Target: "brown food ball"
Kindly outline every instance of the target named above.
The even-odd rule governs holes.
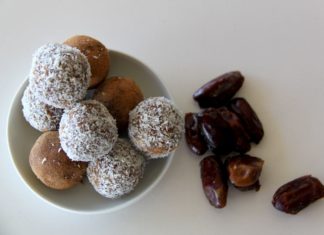
[[[90,83],[89,88],[93,88],[106,78],[109,72],[110,66],[110,61],[109,52],[107,48],[103,44],[97,40],[88,36],[82,35],[78,35],[70,38],[65,41],[64,44],[75,47],[81,51],[87,58],[91,67],[91,74],[92,74]]]
[[[67,156],[61,147],[58,131],[50,131],[42,134],[36,141],[31,150],[29,157],[29,162],[32,170],[39,180],[47,186],[53,189],[57,189],[61,190],[70,188],[82,181],[83,177],[86,173],[87,163],[83,162],[71,161]]]
[[[124,77],[112,77],[107,79],[99,86],[92,98],[103,103],[107,107],[109,111],[116,120],[119,133],[125,132],[128,128],[129,116],[129,112],[139,103],[144,99],[143,94],[140,89],[134,81],[128,78]]]

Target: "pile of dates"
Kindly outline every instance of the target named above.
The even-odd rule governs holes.
[[[234,71],[222,75],[210,81],[197,90],[193,95],[194,100],[198,102],[199,106],[204,109],[198,113],[187,113],[185,117],[185,131],[186,141],[191,151],[197,155],[202,155],[211,150],[213,154],[202,159],[200,163],[202,184],[205,194],[211,205],[217,208],[222,208],[226,206],[228,189],[228,182],[236,188],[243,191],[250,190],[260,190],[260,185],[259,178],[263,167],[264,161],[257,157],[250,156],[246,154],[251,148],[251,143],[259,144],[264,134],[264,132],[261,122],[248,102],[243,98],[233,98],[236,93],[243,84],[244,78],[240,72]],[[281,186],[275,193],[273,197],[272,203],[275,208],[281,211],[291,214],[295,214],[317,200],[324,197],[324,187],[318,179],[307,175],[291,181]]]
[[[193,97],[204,110],[198,113],[187,113],[185,117],[185,134],[187,143],[192,152],[199,156],[204,154],[209,150],[215,154],[204,158],[200,163],[203,188],[206,196],[211,204],[217,208],[222,208],[226,206],[228,187],[228,181],[236,188],[240,190],[254,190],[258,191],[260,187],[259,179],[262,169],[264,161],[259,158],[244,154],[251,149],[251,143],[259,143],[264,135],[264,131],[261,122],[248,102],[243,98],[232,98],[244,83],[244,78],[240,72],[234,71],[222,75],[205,84],[194,93]],[[228,157],[232,153],[237,153],[236,155]]]

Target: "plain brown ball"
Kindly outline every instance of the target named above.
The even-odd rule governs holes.
[[[91,69],[92,74],[90,83],[89,88],[92,88],[96,86],[107,77],[110,67],[110,61],[109,52],[107,48],[103,44],[97,40],[88,36],[82,35],[78,35],[70,38],[65,41],[64,44],[74,47],[80,50],[87,58],[89,62]]]
[[[94,94],[93,99],[101,102],[107,107],[109,111],[116,120],[119,133],[123,133],[128,130],[129,113],[134,107],[144,99],[142,92],[135,82],[131,79],[126,77],[112,77],[105,80],[98,88]]]
[[[29,157],[29,162],[32,170],[39,180],[47,186],[53,189],[57,189],[61,190],[70,188],[81,182],[86,172],[87,163],[83,162],[79,162],[70,160],[62,149],[60,144],[59,135],[57,131],[50,131],[42,134],[36,141],[31,150]]]

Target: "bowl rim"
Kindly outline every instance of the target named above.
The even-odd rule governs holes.
[[[21,94],[20,92],[22,88],[27,86],[28,80],[29,79],[25,79],[16,90],[15,94],[10,103],[9,110],[7,117],[6,133],[7,137],[7,145],[9,152],[11,161],[14,166],[15,170],[19,176],[21,180],[30,191],[44,202],[62,210],[68,212],[87,215],[102,214],[114,212],[125,208],[131,205],[145,197],[149,192],[153,190],[156,186],[162,179],[168,170],[173,160],[176,151],[172,152],[168,157],[167,161],[159,175],[155,179],[154,181],[139,194],[133,198],[119,205],[117,205],[111,208],[106,208],[91,210],[78,210],[70,208],[65,207],[54,202],[49,199],[45,196],[38,193],[31,184],[29,184],[20,171],[17,162],[16,158],[13,157],[13,148],[11,139],[12,139],[10,131],[12,125],[10,121],[14,111],[13,106]],[[133,61],[141,66],[145,68],[157,78],[157,80],[164,89],[167,98],[174,102],[174,100],[168,89],[164,85],[162,81],[152,69],[148,66],[138,59],[121,51],[109,49],[109,52],[125,57]]]

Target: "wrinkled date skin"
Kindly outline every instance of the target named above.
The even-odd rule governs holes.
[[[310,204],[323,197],[324,197],[324,187],[320,181],[316,178],[315,178],[310,175],[306,175],[289,182],[281,186],[275,193],[273,197],[272,203],[275,208],[286,213],[292,214],[296,214]]]
[[[244,153],[248,152],[251,148],[249,137],[242,125],[241,121],[240,120],[235,113],[232,112],[225,107],[222,107],[217,109],[223,120],[227,122],[231,129],[233,136],[233,150],[240,153]]]
[[[232,150],[233,142],[233,138],[232,133],[229,126],[227,122],[223,120],[223,119],[217,110],[218,109],[210,108],[199,114],[201,117],[201,127],[202,133],[211,151],[212,151],[216,154],[228,154]]]
[[[229,106],[230,110],[234,112],[241,120],[244,127],[246,131],[250,137],[251,141],[255,143],[259,143],[262,138],[264,134],[264,132],[262,124],[254,111],[247,101],[243,98],[234,98],[234,99],[230,101]]]
[[[259,190],[260,186],[259,180],[264,162],[262,159],[255,157],[247,155],[238,155],[230,158],[226,160],[226,167],[229,180],[235,187],[243,191],[251,190],[255,189],[257,191]]]
[[[207,143],[205,142],[204,138],[201,133],[200,117],[195,113],[187,113],[185,116],[185,135],[187,144],[192,152],[196,154],[197,155],[203,155],[208,149]]]
[[[211,205],[217,208],[222,208],[226,206],[228,188],[226,176],[223,165],[220,159],[217,159],[213,156],[209,156],[205,158],[200,162],[201,172],[201,177],[203,189],[205,194]]]
[[[244,77],[242,75],[239,71],[232,71],[234,72],[229,72],[222,75],[210,81],[197,90],[193,95],[194,100],[196,100],[201,108],[215,107],[219,107],[227,103],[235,94],[241,87],[244,81]]]

